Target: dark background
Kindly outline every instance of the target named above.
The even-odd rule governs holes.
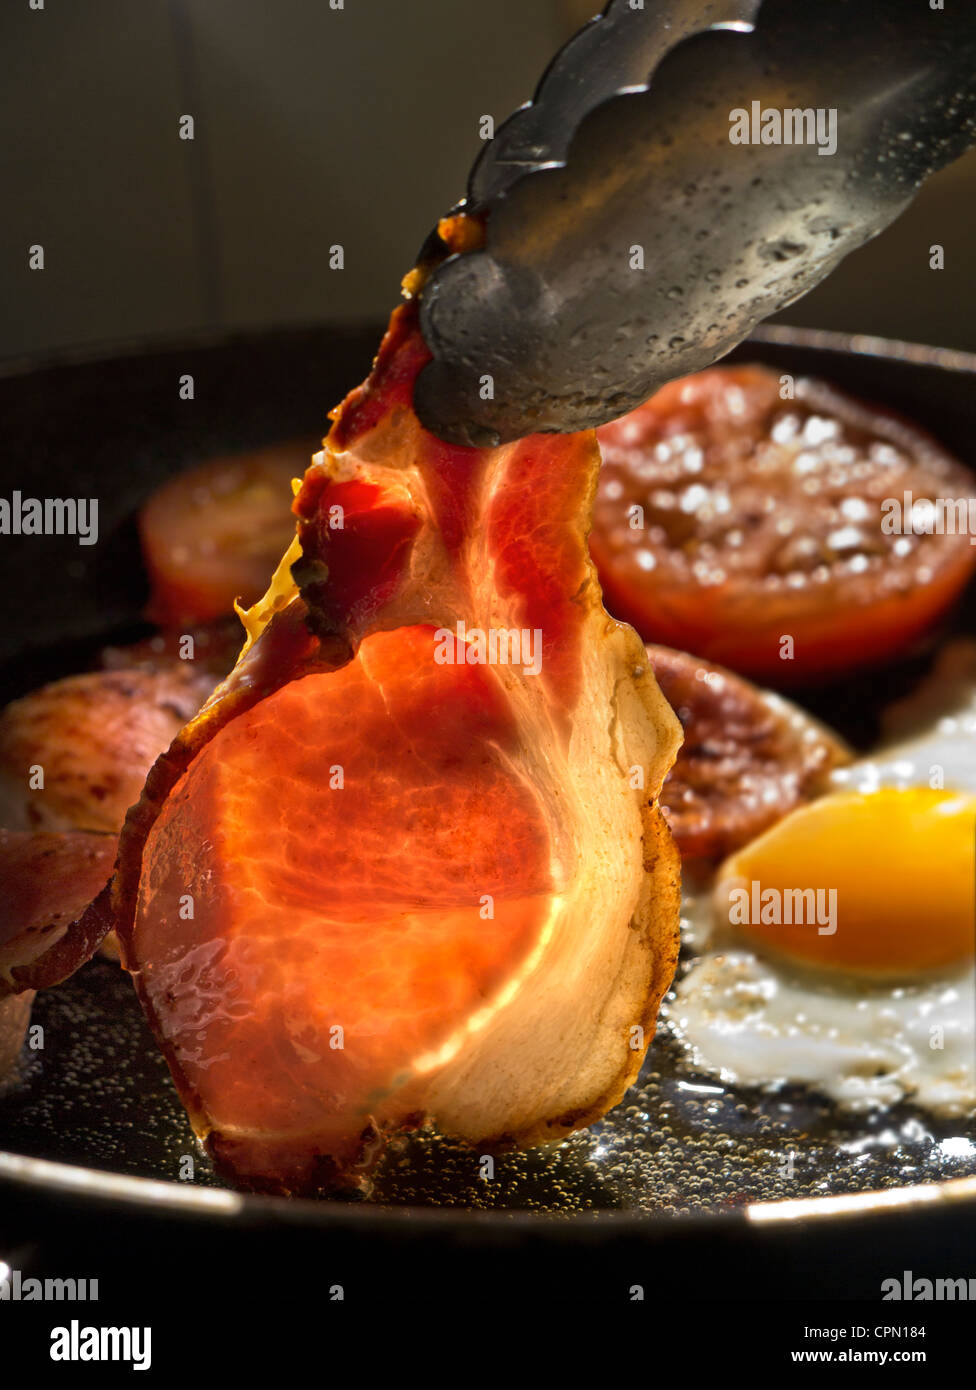
[[[201,328],[383,319],[397,298],[399,281],[432,223],[462,193],[468,168],[480,148],[477,123],[484,113],[501,120],[528,97],[554,49],[597,7],[597,0],[345,0],[341,12],[324,0],[47,0],[38,12],[25,0],[4,0],[0,12],[0,188],[3,200],[0,254],[0,358],[174,334]],[[974,349],[976,154],[934,178],[900,221],[844,264],[828,282],[782,315],[784,321]],[[345,247],[346,268],[330,272],[327,249],[336,242]],[[28,270],[28,246],[45,246],[45,270]],[[929,270],[929,246],[945,246],[946,270]],[[178,139],[180,115],[195,117],[194,141]]]

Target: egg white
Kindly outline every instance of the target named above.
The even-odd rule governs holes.
[[[673,1035],[683,1044],[694,1067],[729,1084],[775,1086],[788,1082],[804,1084],[831,1098],[841,1109],[857,1111],[882,1109],[905,1099],[934,1115],[954,1117],[976,1113],[976,971],[971,967],[901,985],[827,976],[767,959],[732,939],[730,927],[712,923],[710,894],[684,894],[682,928],[684,941],[696,954],[662,1010]],[[879,787],[943,786],[976,793],[976,644],[965,642],[949,647],[930,681],[891,711],[887,726],[901,738],[871,756],[832,772],[833,788],[869,792]],[[937,910],[937,872],[933,872],[933,911]]]

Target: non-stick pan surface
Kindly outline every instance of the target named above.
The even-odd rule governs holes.
[[[976,1235],[976,1144],[964,1144],[960,1122],[939,1122],[906,1106],[876,1117],[838,1118],[830,1104],[804,1091],[736,1091],[690,1072],[666,1035],[655,1039],[639,1083],[604,1121],[549,1151],[501,1157],[485,1182],[477,1155],[427,1135],[408,1140],[384,1162],[372,1203],[298,1202],[241,1197],[221,1190],[196,1145],[125,975],[98,961],[35,1003],[46,1040],[0,1097],[0,1235],[16,1228],[27,1242],[41,1230],[153,1230],[208,1229],[292,1240],[327,1231],[333,1250],[349,1252],[410,1243],[504,1257],[509,1248],[574,1250],[596,1278],[600,1253],[665,1249],[680,1263],[707,1244],[711,1280],[719,1282],[745,1253],[773,1291],[781,1258],[795,1264],[795,1297],[803,1296],[802,1269],[815,1270],[822,1233],[847,1253],[831,1291],[877,1296],[872,1271],[886,1239],[915,1239],[918,1270],[937,1231],[943,1253]],[[208,456],[325,430],[328,410],[364,374],[379,334],[371,327],[297,329],[196,339],[162,350],[12,368],[0,381],[5,448],[0,463],[0,494],[97,496],[100,500],[100,544],[82,549],[73,537],[4,537],[0,549],[0,700],[86,665],[102,642],[138,636],[145,593],[133,522],[137,506],[163,479]],[[932,349],[772,328],[733,355],[833,381],[853,393],[890,405],[926,427],[975,467],[976,359]],[[859,745],[870,743],[880,707],[925,670],[923,660],[802,699]],[[194,378],[194,398],[182,400],[178,384],[187,374]],[[967,628],[974,608],[970,595],[956,621]]]

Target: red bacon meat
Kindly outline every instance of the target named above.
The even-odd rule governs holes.
[[[236,668],[151,772],[141,803],[129,813],[111,897],[127,966],[198,1134],[226,1173],[248,1188],[293,1193],[360,1185],[388,1134],[426,1122],[478,1146],[532,1145],[564,1136],[614,1106],[637,1073],[677,959],[679,862],[656,798],[680,741],[680,726],[659,691],[637,634],[607,617],[585,541],[600,455],[593,435],[531,437],[490,451],[448,446],[422,429],[412,410],[413,379],[428,359],[412,302],[396,311],[369,380],[344,401],[295,501],[297,536],[263,599],[243,616],[250,637]]]

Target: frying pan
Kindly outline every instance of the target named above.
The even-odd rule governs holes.
[[[196,1252],[220,1262],[225,1288],[284,1260],[316,1263],[326,1284],[335,1279],[403,1298],[405,1271],[424,1267],[425,1291],[446,1301],[460,1296],[469,1265],[484,1287],[620,1303],[634,1284],[691,1279],[699,1297],[879,1297],[879,1279],[909,1268],[922,1277],[962,1274],[976,1235],[976,1144],[967,1144],[959,1122],[940,1122],[904,1106],[877,1117],[839,1118],[827,1103],[801,1090],[735,1091],[689,1071],[666,1035],[654,1040],[638,1086],[598,1125],[552,1150],[500,1157],[490,1182],[481,1178],[476,1155],[426,1134],[397,1145],[381,1172],[373,1202],[287,1200],[241,1195],[221,1187],[198,1150],[125,975],[108,962],[94,962],[34,1006],[46,1040],[0,1097],[0,1260],[54,1273],[83,1258],[86,1271],[118,1271],[118,1249],[152,1249],[138,1276],[163,1288]],[[145,595],[133,518],[141,501],[167,477],[208,456],[324,431],[328,408],[364,376],[380,334],[375,324],[200,335],[159,347],[11,363],[0,377],[4,442],[0,494],[98,496],[100,542],[83,549],[72,536],[4,537],[0,546],[0,700],[91,663],[101,644],[138,638]],[[769,326],[731,356],[825,379],[898,410],[928,428],[961,458],[976,466],[976,356],[873,339]],[[873,738],[879,709],[925,670],[926,657],[800,700],[863,747]],[[971,627],[972,593],[954,621]],[[194,399],[181,400],[178,382],[194,378]],[[193,1180],[180,1180],[180,1163],[193,1157]]]

